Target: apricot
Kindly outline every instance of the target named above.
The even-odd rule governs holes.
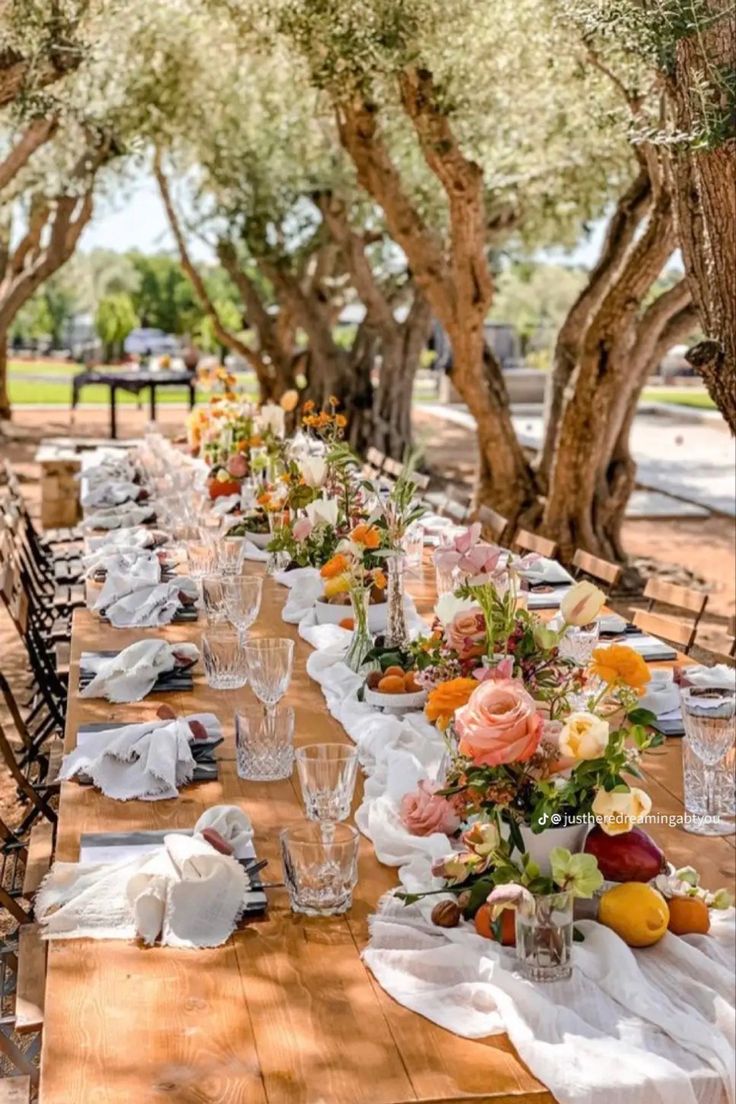
[[[395,676],[403,678],[405,674],[404,669],[397,665],[392,665],[387,668],[384,672],[384,676]]]
[[[405,692],[403,676],[391,675],[384,675],[381,679],[377,688],[379,692],[390,694],[400,694]]]
[[[406,693],[415,693],[419,692],[423,689],[416,680],[416,672],[410,671],[405,674],[404,679],[404,685]]]
[[[676,935],[695,933],[707,934],[710,927],[710,917],[708,907],[703,900],[696,897],[680,897],[674,896],[667,901],[669,912],[668,929]]]
[[[353,630],[355,626],[354,618],[350,617],[342,618],[339,623],[339,627],[349,630]]]
[[[506,907],[499,916],[501,924],[500,930],[501,938],[500,942],[504,946],[515,946],[516,939],[515,928],[515,910]],[[478,934],[484,937],[496,941],[496,936],[491,923],[491,910],[489,904],[483,903],[474,915],[474,925]]]

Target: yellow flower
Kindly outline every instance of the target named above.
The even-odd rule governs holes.
[[[298,404],[299,400],[299,395],[298,391],[294,389],[290,389],[283,393],[280,400],[280,407],[286,412],[290,412],[294,410]]]
[[[608,835],[616,835],[630,831],[635,824],[646,818],[651,810],[652,802],[648,794],[639,788],[633,787],[629,790],[620,792],[599,789],[590,809]]]
[[[596,648],[593,653],[593,661],[591,665],[591,673],[609,685],[622,684],[642,694],[646,685],[651,680],[651,674],[645,661],[638,652],[625,645],[619,644],[612,644],[607,647]]]
[[[558,742],[560,751],[563,757],[578,760],[596,759],[603,755],[608,745],[609,733],[609,722],[587,711],[572,712],[567,718],[560,733]]]
[[[466,704],[474,690],[478,687],[479,683],[474,678],[456,678],[440,684],[430,691],[425,708],[425,714],[428,720],[437,724],[437,728],[444,729],[449,724],[456,710]]]
[[[339,574],[341,575],[325,579],[323,590],[324,597],[328,599],[337,595],[347,592],[350,587],[350,576],[347,574]]]

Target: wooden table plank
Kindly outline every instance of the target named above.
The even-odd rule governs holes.
[[[63,941],[50,946],[40,1104],[145,1104],[169,1100],[181,1104],[397,1104],[462,1104],[466,1102],[549,1104],[552,1095],[525,1069],[505,1035],[472,1042],[453,1035],[392,1001],[364,967],[358,953],[368,940],[368,919],[380,897],[397,883],[395,871],[378,863],[369,840],[362,839],[355,905],[347,917],[321,920],[293,916],[284,890],[269,891],[269,917],[249,925],[222,948],[191,952],[106,941]],[[163,630],[113,630],[83,609],[74,615],[66,749],[74,746],[76,729],[81,722],[142,720],[167,701],[177,712],[214,711],[222,721],[225,743],[218,749],[219,779],[187,788],[177,801],[120,803],[73,783],[62,783],[57,850],[59,859],[76,860],[82,832],[191,827],[205,807],[222,802],[240,805],[252,818],[258,855],[270,860],[265,874],[274,881],[280,876],[277,829],[304,816],[295,780],[269,784],[244,782],[236,775],[233,714],[238,705],[252,699],[249,691],[210,691],[198,667],[193,692],[154,696],[136,705],[116,705],[77,697],[79,653],[112,645],[121,648],[144,636],[163,636],[169,640],[199,640],[202,623],[170,626]],[[320,688],[306,676],[305,663],[311,650],[280,617],[286,590],[267,578],[256,635],[283,635],[297,640],[294,678],[286,700],[296,708],[296,742],[350,741],[340,725],[328,715]],[[678,863],[695,852],[706,883],[721,885],[734,853],[724,840],[698,840],[676,827],[657,826],[653,832]],[[677,774],[678,742],[648,772],[655,809],[681,815]],[[432,579],[426,574],[410,583],[421,613],[429,611],[433,600]]]

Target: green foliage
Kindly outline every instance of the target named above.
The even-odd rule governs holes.
[[[100,300],[95,317],[95,326],[98,334],[105,348],[106,358],[112,357],[121,351],[124,340],[128,335],[140,322],[133,303],[128,293],[120,292],[106,296]]]

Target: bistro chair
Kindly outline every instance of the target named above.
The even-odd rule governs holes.
[[[509,523],[508,519],[490,507],[482,505],[477,509],[476,519],[481,523],[484,536],[487,534],[497,544],[502,544],[507,532]]]
[[[646,610],[635,610],[633,618],[633,624],[644,632],[658,637],[673,645],[681,648],[685,654],[689,653],[695,638],[695,623],[681,620],[657,613],[653,613]]]
[[[402,463],[390,457],[385,457],[381,474],[390,480],[395,481],[399,479],[403,473],[404,467]]]
[[[420,492],[426,492],[430,482],[430,474],[413,470],[410,476],[411,480]]]
[[[577,549],[573,557],[573,565],[575,577],[579,578],[584,575],[605,583],[611,588],[615,587],[620,578],[622,570],[621,566],[591,554],[581,549]]]
[[[653,611],[657,605],[663,605],[694,614],[695,624],[699,622],[704,612],[708,602],[708,595],[702,591],[667,582],[650,577],[647,582],[644,591],[644,598],[648,600],[647,610]]]
[[[554,541],[521,528],[516,531],[512,544],[513,551],[535,553],[549,559],[554,559],[559,548]]]
[[[376,448],[371,446],[366,453],[366,467],[368,470],[363,472],[369,477],[374,478],[381,474],[386,459],[385,454]]]

